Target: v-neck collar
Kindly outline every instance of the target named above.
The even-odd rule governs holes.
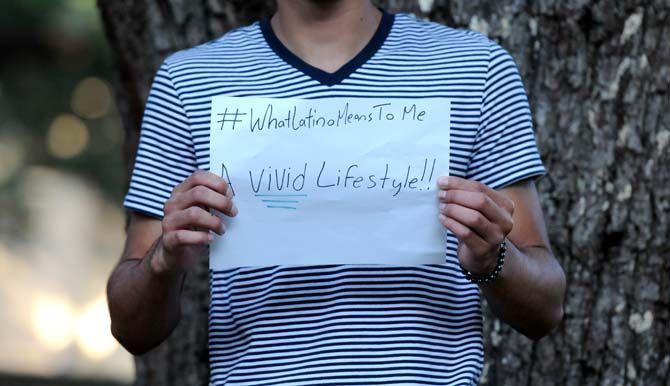
[[[390,31],[394,21],[394,14],[380,8],[382,12],[382,16],[378,26],[371,39],[361,51],[336,71],[334,73],[330,73],[309,64],[289,50],[277,37],[272,29],[270,22],[270,17],[266,17],[260,21],[260,27],[263,35],[267,43],[274,52],[285,61],[301,72],[324,85],[331,86],[341,82],[365,63],[375,54],[385,41]]]

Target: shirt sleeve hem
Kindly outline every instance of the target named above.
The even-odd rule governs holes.
[[[527,172],[523,174],[518,175],[509,180],[505,180],[505,181],[499,184],[494,184],[490,185],[490,187],[497,190],[508,187],[512,185],[522,181],[531,179],[536,181],[548,175],[548,172],[543,169],[541,170],[532,170]]]

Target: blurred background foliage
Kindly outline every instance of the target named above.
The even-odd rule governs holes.
[[[132,359],[111,337],[104,293],[105,280],[119,256],[123,243],[123,212],[121,204],[126,182],[122,153],[123,132],[110,85],[113,68],[94,0],[11,0],[0,2],[0,164],[0,317],[0,374],[0,385],[56,384],[74,383],[63,379],[87,379],[84,383],[93,385],[96,379],[126,383],[132,379]]]
[[[17,176],[28,167],[36,164],[53,166],[79,174],[99,186],[110,199],[120,199],[124,183],[124,171],[120,149],[123,133],[114,106],[108,80],[113,67],[109,56],[94,0],[22,0],[0,2],[0,46],[4,57],[0,64],[0,113],[2,117],[2,170],[0,176],[4,193],[15,191]]]

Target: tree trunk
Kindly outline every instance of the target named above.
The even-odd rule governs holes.
[[[486,364],[483,385],[670,385],[670,167],[670,3],[666,0],[586,0],[564,1],[472,0],[434,1],[389,0],[378,2],[392,11],[408,11],[451,26],[475,29],[500,42],[516,58],[530,96],[539,146],[550,174],[538,183],[554,252],[567,272],[568,284],[565,320],[558,330],[535,344],[486,313]],[[99,6],[118,69],[117,97],[126,132],[126,155],[130,169],[137,142],[143,106],[152,78],[162,59],[171,52],[218,37],[230,28],[246,24],[272,12],[272,0],[212,0],[192,1],[170,0],[99,0]],[[169,339],[153,352],[137,359],[137,385],[208,385],[207,348],[208,270],[205,262],[188,278],[183,299],[183,320]]]

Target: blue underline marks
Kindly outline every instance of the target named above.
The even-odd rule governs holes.
[[[255,194],[256,197],[307,197],[307,194]]]
[[[307,197],[307,194],[255,194],[256,197],[266,197],[269,199],[261,199],[262,202],[266,203],[266,208],[277,209],[281,209],[296,210],[297,207],[289,204],[297,204],[301,201],[295,199],[301,197]]]

